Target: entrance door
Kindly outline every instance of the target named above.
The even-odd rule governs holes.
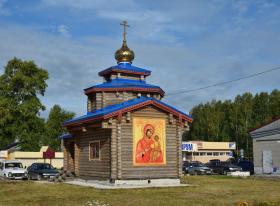
[[[73,171],[75,170],[75,144],[74,142],[70,142],[68,146],[68,170]]]
[[[272,170],[272,152],[270,151],[263,151],[263,173],[268,174],[270,174]]]

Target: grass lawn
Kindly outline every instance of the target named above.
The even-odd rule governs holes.
[[[55,184],[44,184],[31,181],[24,181],[20,182],[16,181],[8,182],[0,181],[0,205],[9,205],[13,206],[24,205],[38,205],[42,206],[47,205],[83,205],[88,201],[98,200],[100,202],[115,206],[126,206],[131,205],[140,206],[145,205],[149,206],[180,205],[206,205],[208,206],[213,205],[217,206],[228,205],[236,205],[237,202],[245,200],[251,205],[256,205],[260,206],[269,205],[280,205],[280,180],[257,179],[247,178],[248,179],[217,176],[193,176],[191,177],[185,177],[183,181],[190,184],[199,185],[191,187],[167,188],[131,189],[109,190],[100,190],[87,187],[83,187],[59,183]]]

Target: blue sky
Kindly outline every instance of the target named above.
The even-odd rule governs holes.
[[[124,0],[120,1],[112,0],[10,0],[0,0],[0,75],[7,61],[15,56],[27,60],[33,60],[40,66],[48,70],[50,77],[45,97],[41,98],[48,110],[42,115],[47,115],[49,109],[55,104],[59,104],[64,108],[80,115],[86,113],[86,97],[83,93],[83,89],[103,81],[97,74],[101,70],[116,64],[113,53],[121,46],[122,36],[122,29],[119,24],[124,19],[128,21],[130,25],[127,38],[128,45],[135,53],[134,65],[152,70],[152,76],[147,79],[148,83],[159,85],[168,93],[183,89],[192,89],[237,78],[272,68],[280,65],[280,1],[250,0],[246,1],[230,0],[204,0],[142,1]],[[246,92],[256,93],[264,91],[269,92],[275,89],[280,89],[279,70],[255,78],[217,87],[190,93],[167,97],[162,100],[170,104],[188,113],[194,105],[214,99],[232,99],[237,95]]]

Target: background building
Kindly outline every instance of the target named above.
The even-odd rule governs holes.
[[[27,167],[31,165],[32,163],[36,163],[40,162],[44,163],[51,163],[52,165],[53,166],[59,169],[62,167],[63,167],[63,152],[55,152],[55,156],[52,160],[43,158],[43,153],[47,151],[50,148],[47,146],[42,146],[40,150],[41,151],[35,152],[21,151],[16,148],[20,148],[16,144],[9,148],[8,148],[5,150],[0,151],[0,159],[11,160],[17,160],[21,162],[23,166],[23,167]]]
[[[199,161],[203,163],[205,163],[213,159],[218,159],[222,161],[225,161],[232,157],[233,157],[233,151],[236,150],[236,143],[234,142],[215,142],[195,141],[190,141],[188,142],[182,142],[182,149],[183,161]]]
[[[253,149],[254,165],[255,173],[258,174],[280,174],[280,116],[271,122],[265,124],[251,131],[250,134],[253,139]]]

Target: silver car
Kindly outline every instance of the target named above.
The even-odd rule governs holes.
[[[213,171],[212,170],[212,169],[206,166],[200,162],[190,162],[188,167],[186,171],[187,171],[188,174],[193,175],[211,175]]]
[[[8,179],[27,179],[28,177],[28,175],[26,169],[24,169],[21,162],[14,160],[0,160],[0,177]]]

